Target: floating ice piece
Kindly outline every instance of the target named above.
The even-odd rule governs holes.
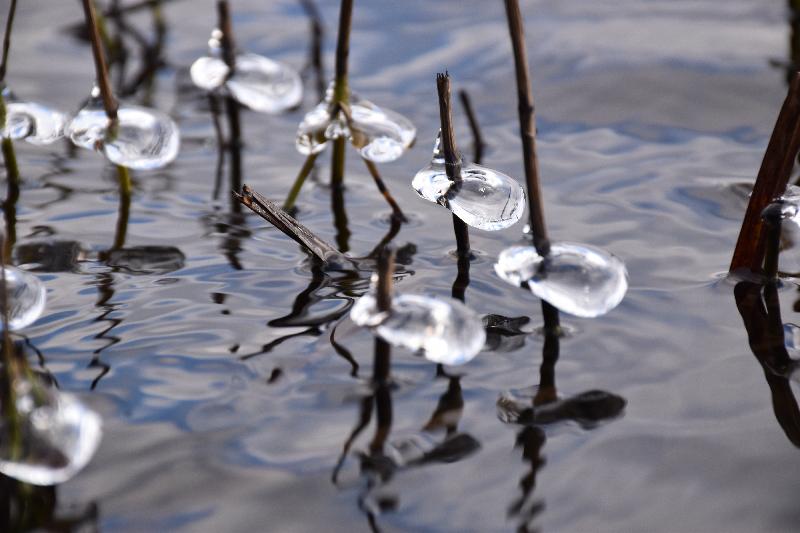
[[[41,315],[45,307],[46,291],[41,281],[34,275],[12,266],[4,266],[5,273],[9,321],[9,330],[19,330],[35,322]],[[3,319],[0,315],[0,324]]]
[[[10,138],[14,140],[21,139],[35,145],[45,145],[50,144],[63,137],[65,125],[67,121],[67,115],[36,103],[18,101],[8,88],[2,88],[2,96],[6,105],[6,121],[4,125],[0,125],[0,137]]]
[[[516,180],[504,174],[472,163],[462,164],[461,173],[462,180],[457,182],[449,180],[446,172],[445,161],[441,147],[441,134],[438,134],[434,148],[431,163],[416,174],[412,182],[412,187],[424,199],[442,205],[470,226],[489,231],[502,230],[520,221],[525,209],[525,192]]]
[[[351,320],[358,325],[370,327],[383,339],[393,345],[405,347],[413,351],[422,350],[425,357],[433,362],[451,365],[463,364],[474,358],[484,345],[486,337],[480,317],[461,302],[450,298],[437,299],[419,295],[402,294],[392,297],[392,309],[388,312],[378,312],[376,297],[372,291],[363,296],[353,305],[350,315]]]
[[[109,121],[103,108],[99,90],[95,87],[88,103],[77,114],[68,125],[68,134],[73,143],[83,148],[101,151],[112,163],[137,170],[148,170],[160,168],[172,162],[177,156],[180,143],[178,127],[170,117],[156,110],[132,105],[120,105],[117,112],[119,118],[113,123]]]
[[[71,394],[60,392],[38,381],[34,383],[24,377],[14,379],[13,390],[15,402],[15,418],[4,416],[0,422],[0,472],[21,481],[36,485],[53,485],[67,480],[72,477],[88,463],[96,451],[102,436],[101,418]]]
[[[219,30],[215,29],[209,42],[209,56],[198,58],[191,67],[190,75],[194,84],[204,90],[213,91],[224,87],[236,101],[255,111],[267,113],[279,113],[298,105],[302,99],[303,87],[301,78],[295,70],[284,64],[253,53],[236,54],[233,74],[221,56],[220,40],[222,36]]]
[[[331,111],[333,96],[333,82],[327,90],[325,99],[307,114],[299,126],[296,141],[296,146],[299,152],[306,155],[319,153],[324,149],[328,141],[343,137],[347,138],[359,151],[363,158],[376,163],[390,162],[397,159],[411,146],[416,136],[416,129],[407,118],[393,111],[378,106],[353,94],[349,95],[349,119],[341,109],[332,116]]]
[[[533,246],[512,246],[502,251],[495,266],[495,270],[500,277],[510,284],[520,286],[527,284],[533,294],[567,313],[583,317],[595,317],[605,314],[619,304],[627,290],[627,271],[623,262],[613,255],[601,249],[578,243],[561,242],[552,244],[549,256],[542,258]]]

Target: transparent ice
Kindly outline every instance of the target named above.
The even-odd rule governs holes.
[[[373,328],[378,336],[393,345],[407,348],[413,351],[421,350],[426,358],[432,362],[453,365],[464,364],[474,358],[483,346],[486,338],[480,316],[467,307],[462,302],[448,298],[438,299],[419,295],[401,294],[393,298],[390,312],[379,312],[374,292],[370,292],[361,297],[351,309],[350,318],[355,324]]]
[[[382,108],[354,94],[349,95],[349,120],[344,111],[338,110],[332,117],[333,83],[328,87],[325,99],[309,112],[305,116],[298,128],[296,146],[299,152],[306,155],[318,153],[324,149],[328,141],[344,137],[356,147],[365,159],[377,163],[389,162],[398,159],[412,144],[416,136],[416,130],[409,120],[396,112]]]
[[[0,472],[21,481],[36,485],[53,485],[70,479],[88,463],[96,451],[102,436],[101,418],[71,394],[61,392],[45,384],[32,374],[33,381],[25,377],[17,377],[12,384],[15,403],[15,417],[4,416],[0,422]]]
[[[279,113],[296,106],[301,102],[303,90],[302,80],[297,72],[290,67],[257,54],[245,53],[236,55],[234,72],[230,75],[230,70],[222,58],[220,45],[221,33],[215,29],[209,42],[209,56],[198,58],[191,67],[190,75],[194,84],[203,90],[214,91],[224,86],[232,97],[243,105],[255,111],[267,113]]]
[[[783,195],[779,199],[782,203],[781,213],[783,218],[789,220],[800,226],[800,187],[793,185],[789,185]]]
[[[68,134],[73,143],[83,148],[101,151],[112,163],[137,170],[148,170],[160,168],[172,162],[177,156],[180,143],[178,127],[170,117],[156,110],[132,105],[119,105],[117,122],[113,125],[106,116],[98,90],[95,88],[89,101],[72,120],[68,127]]]
[[[2,90],[2,95],[6,105],[6,121],[0,129],[0,137],[10,138],[14,140],[21,139],[35,145],[45,145],[50,144],[63,137],[67,117],[63,113],[35,103],[18,101],[7,87]]]
[[[40,317],[44,310],[46,299],[46,290],[39,278],[34,275],[12,266],[4,266],[5,273],[9,320],[9,330],[19,330],[33,323]]]
[[[471,163],[462,164],[461,172],[462,180],[458,182],[450,181],[446,173],[444,156],[441,147],[441,134],[438,134],[434,148],[431,163],[416,174],[412,182],[412,187],[422,198],[446,207],[467,224],[478,229],[494,231],[509,227],[520,220],[525,210],[525,192],[516,180],[502,173]]]
[[[595,317],[605,314],[619,304],[627,291],[627,271],[623,262],[613,255],[601,249],[578,243],[560,242],[551,244],[550,254],[543,259],[532,246],[513,246],[502,251],[495,266],[495,270],[502,279],[513,285],[519,286],[527,284],[532,293],[564,312],[581,317]]]

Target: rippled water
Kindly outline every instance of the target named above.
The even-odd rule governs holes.
[[[292,241],[251,214],[231,214],[227,182],[214,202],[217,143],[205,96],[191,87],[187,68],[203,54],[215,17],[212,1],[165,4],[166,61],[151,85],[126,99],[170,113],[183,132],[179,159],[162,171],[134,173],[135,190],[125,248],[111,253],[118,211],[114,171],[99,156],[60,144],[44,147],[16,143],[24,183],[16,206],[17,260],[38,272],[48,291],[48,308],[28,333],[32,365],[44,365],[64,390],[76,393],[104,417],[104,438],[96,457],[80,475],[54,489],[25,492],[7,478],[0,481],[6,507],[21,501],[35,510],[39,526],[54,520],[97,523],[103,531],[369,531],[371,521],[385,531],[508,531],[525,524],[543,531],[791,531],[798,527],[799,441],[775,419],[771,382],[750,349],[731,283],[724,278],[752,180],[785,92],[789,31],[785,2],[779,0],[523,1],[539,124],[539,151],[551,237],[601,246],[626,261],[631,287],[621,306],[597,320],[561,317],[570,335],[560,340],[560,358],[553,370],[553,341],[536,333],[542,319],[537,300],[497,278],[491,266],[500,250],[519,241],[521,226],[470,235],[477,257],[470,266],[466,303],[482,315],[527,317],[490,329],[488,349],[464,367],[437,377],[435,366],[404,351],[393,351],[394,389],[369,390],[374,342],[370,333],[343,321],[331,343],[331,326],[369,286],[367,276],[321,272]],[[422,140],[434,138],[439,124],[434,75],[448,68],[456,88],[468,89],[489,144],[482,163],[522,179],[513,68],[502,2],[405,0],[401,2],[356,2],[350,58],[352,90],[411,118]],[[89,47],[69,29],[83,19],[77,3],[37,0],[20,3],[7,81],[20,97],[75,112],[94,81]],[[449,213],[415,196],[409,181],[431,159],[429,142],[420,142],[399,160],[379,168],[410,221],[394,240],[404,250],[398,285],[403,292],[450,296],[457,272]],[[327,155],[298,199],[298,219],[326,239],[363,257],[389,229],[389,210],[354,151],[349,151],[345,193],[349,238],[332,224]],[[243,181],[272,199],[282,201],[304,159],[293,148],[297,123],[320,98],[312,71],[306,70],[306,95],[299,109],[277,117],[243,111]],[[308,61],[308,20],[298,2],[233,1],[239,46],[301,69]],[[525,427],[498,413],[497,398],[552,398],[554,385],[563,401]],[[324,67],[330,76],[338,2],[319,0],[326,28]],[[795,322],[796,284],[787,281],[779,292],[784,322]],[[468,121],[457,106],[454,121],[462,151],[469,153]],[[783,253],[782,270],[800,271],[797,248]],[[153,38],[146,11],[128,21]],[[375,420],[385,427],[391,409],[391,431],[383,442]],[[362,418],[370,424],[349,441]]]

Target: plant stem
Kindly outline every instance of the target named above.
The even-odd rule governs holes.
[[[335,63],[335,78],[333,100],[333,104],[347,104],[349,99],[348,76],[349,43],[352,23],[353,0],[341,0]]]
[[[113,250],[118,250],[123,248],[125,244],[129,219],[132,191],[132,184],[129,171],[125,166],[116,165],[118,176],[120,197],[118,217],[114,240],[112,247]]]
[[[229,68],[229,77],[235,69],[235,43],[229,7],[227,0],[218,0],[217,4],[218,22],[219,28],[222,33],[222,37],[221,44],[224,61]]]
[[[376,305],[378,312],[387,313],[391,310],[393,286],[393,280],[395,253],[391,247],[386,247],[378,254],[377,269],[378,278],[376,290]],[[389,379],[391,366],[390,347],[386,341],[376,337],[375,346],[375,354],[373,372],[373,381],[380,386],[385,386]]]
[[[528,71],[528,64],[522,17],[520,11],[518,0],[505,0],[505,4],[514,57],[518,99],[518,109],[526,182],[528,192],[530,224],[533,237],[534,245],[540,255],[544,256],[549,253],[549,244],[545,221],[535,141],[536,131],[535,106]]]
[[[382,178],[376,166],[372,161],[362,158],[376,185],[382,195],[392,209],[393,213],[393,217],[405,223],[407,220],[401,209],[389,191]]]
[[[101,94],[105,111],[108,118],[114,122],[117,118],[117,113],[119,105],[113,93],[108,74],[106,59],[101,41],[97,19],[93,4],[93,0],[82,0],[86,21],[88,27],[94,58],[97,81]]]
[[[4,33],[2,55],[2,62],[0,62],[0,85],[1,87],[4,81],[7,69],[7,64],[10,46],[11,33],[17,5],[17,0],[10,0],[7,20]],[[4,124],[3,120],[0,124]]]
[[[3,206],[4,215],[6,226],[6,236],[2,252],[3,254],[2,261],[7,264],[11,262],[12,253],[16,238],[16,204],[19,198],[20,192],[19,186],[20,180],[19,172],[15,154],[13,144],[10,138],[4,138],[2,141],[2,147],[3,157],[7,172],[7,194]]]
[[[763,262],[766,239],[761,214],[764,208],[785,191],[800,145],[800,74],[795,74],[789,87],[788,93],[780,111],[763,159],[744,218],[729,269],[731,272],[741,269],[747,269],[753,272],[759,272]]]
[[[439,73],[436,77],[440,117],[442,149],[444,153],[446,173],[449,180],[455,182],[454,187],[462,180],[461,173],[461,156],[457,149],[452,121],[450,79],[447,73]],[[453,223],[459,257],[470,255],[470,247],[468,225],[453,214]]]
[[[282,207],[284,211],[289,212],[294,206],[300,191],[305,181],[310,174],[314,167],[318,154],[310,154],[306,159],[293,184]]]
[[[465,112],[467,116],[469,125],[473,136],[473,162],[477,164],[481,163],[483,153],[484,143],[479,124],[471,103],[468,93],[464,90],[459,90],[459,97]]]
[[[770,280],[777,278],[779,260],[782,214],[782,202],[773,202],[762,211],[762,218],[765,224],[766,234],[766,245],[764,263],[764,275]]]

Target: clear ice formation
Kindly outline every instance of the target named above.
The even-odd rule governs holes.
[[[420,295],[402,294],[392,297],[392,309],[388,312],[378,312],[376,298],[374,292],[369,292],[356,301],[351,310],[350,317],[355,324],[372,328],[377,335],[392,345],[404,347],[414,351],[422,351],[424,356],[432,362],[450,365],[458,365],[466,363],[475,357],[484,345],[486,337],[480,316],[459,301],[451,298],[434,298]]]
[[[73,143],[80,147],[101,152],[113,163],[136,170],[149,170],[161,168],[173,161],[177,156],[180,144],[179,130],[174,121],[167,115],[157,110],[131,105],[120,105],[117,112],[119,116],[115,124],[109,121],[104,110],[99,91],[95,86],[89,101],[77,114],[68,125],[67,132]]]
[[[53,485],[70,479],[88,463],[96,451],[102,436],[101,418],[73,395],[61,392],[45,384],[33,374],[34,382],[24,377],[17,377],[13,383],[15,411],[12,416],[3,416],[0,422],[0,472],[21,481],[36,485]]]
[[[461,172],[462,180],[458,182],[450,181],[446,175],[445,161],[441,146],[441,132],[437,137],[433,152],[431,163],[416,174],[412,181],[412,187],[424,199],[442,205],[470,226],[483,230],[494,231],[504,229],[518,222],[524,213],[526,197],[523,189],[516,180],[504,174],[473,163],[462,164]]]
[[[18,101],[8,88],[2,88],[2,96],[6,105],[6,123],[0,126],[0,137],[9,138],[13,140],[22,139],[34,145],[45,145],[50,144],[63,137],[67,118],[63,113],[35,103]]]
[[[303,87],[301,78],[295,70],[284,64],[253,53],[243,53],[235,56],[235,71],[231,74],[229,68],[222,58],[221,43],[222,33],[215,29],[209,42],[209,56],[201,57],[194,62],[190,70],[191,79],[196,86],[207,91],[215,91],[224,87],[235,100],[254,111],[273,114],[280,113],[298,105],[302,99]]]
[[[550,254],[543,259],[532,246],[512,246],[502,251],[495,266],[495,270],[499,277],[512,285],[521,286],[526,284],[533,294],[565,312],[579,317],[595,317],[607,313],[619,304],[627,291],[627,271],[623,262],[615,256],[601,249],[578,243],[560,242],[551,244]]]
[[[779,199],[782,203],[781,213],[783,219],[787,219],[790,220],[796,224],[800,225],[800,187],[793,185],[789,185],[783,195]]]
[[[19,330],[33,323],[40,317],[44,310],[46,299],[46,290],[39,278],[32,274],[12,266],[4,266],[5,273],[9,321],[8,326],[10,330]]]
[[[416,129],[408,119],[393,111],[382,108],[354,94],[349,95],[349,121],[343,110],[338,110],[333,117],[331,111],[334,90],[332,82],[327,90],[325,99],[307,113],[298,128],[296,146],[299,152],[305,155],[320,153],[330,140],[344,137],[356,147],[364,158],[375,163],[391,162],[397,159],[411,146],[416,136]]]

